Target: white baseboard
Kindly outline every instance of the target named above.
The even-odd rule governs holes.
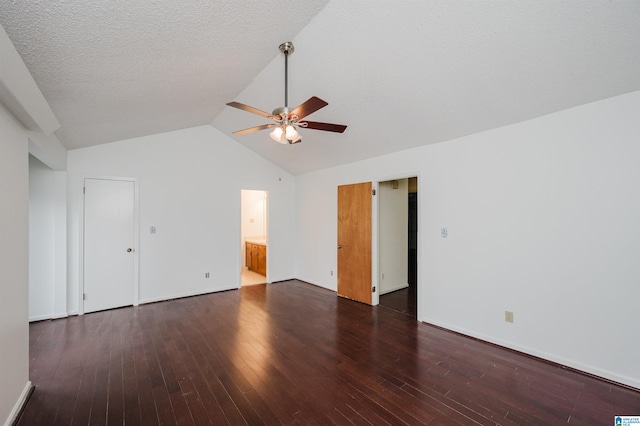
[[[33,322],[46,320],[55,319],[65,318],[69,316],[67,313],[59,313],[57,314],[51,314],[35,316],[29,317],[29,322]]]
[[[234,289],[238,289],[238,285],[234,286],[226,287],[212,289],[208,289],[192,292],[181,293],[154,298],[141,299],[137,302],[141,305],[144,304],[159,302],[187,297],[202,295],[217,292],[230,290]]]
[[[31,381],[27,381],[27,382],[18,400],[9,415],[4,424],[6,426],[10,426],[14,423],[26,402],[29,395],[33,386],[32,385]]]
[[[409,285],[408,283],[404,283],[393,287],[389,289],[385,289],[383,292],[381,288],[380,295],[383,295],[389,293],[409,287]]]
[[[52,318],[52,314],[45,314],[47,315],[43,315],[31,316],[29,318],[29,322],[33,322],[47,320]]]
[[[291,278],[291,280],[296,280],[319,287],[335,292],[337,292],[337,282],[329,285],[320,283],[319,282],[312,279],[302,278]],[[273,281],[276,282],[276,280]]]

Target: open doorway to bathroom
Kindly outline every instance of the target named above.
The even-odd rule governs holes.
[[[267,283],[267,267],[268,251],[267,247],[268,213],[268,195],[266,191],[256,190],[243,190],[241,192],[241,286]]]

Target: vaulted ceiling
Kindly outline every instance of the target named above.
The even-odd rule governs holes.
[[[0,21],[60,122],[56,135],[68,150],[210,123],[230,138],[228,142],[242,144],[294,174],[299,174],[487,130],[640,89],[640,2],[633,0],[394,1],[307,0],[303,2],[268,0],[258,2],[157,0],[150,2],[69,0],[64,2],[0,0]],[[224,106],[233,99],[269,112],[284,104],[284,59],[277,46],[291,40],[296,48],[289,60],[289,106],[295,106],[315,95],[330,103],[308,119],[349,125],[344,134],[300,129],[303,143],[283,146],[270,140],[268,130],[243,136],[232,135],[232,131],[270,122],[265,118]]]

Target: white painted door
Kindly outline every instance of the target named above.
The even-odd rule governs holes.
[[[134,181],[98,179],[85,179],[84,212],[84,313],[131,305],[134,301],[134,229],[135,201],[135,185]]]

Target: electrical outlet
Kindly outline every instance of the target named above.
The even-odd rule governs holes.
[[[505,311],[505,320],[506,322],[513,323],[514,321],[514,313],[511,311]]]
[[[208,272],[205,273],[205,278],[209,278],[210,277],[210,273]]]

